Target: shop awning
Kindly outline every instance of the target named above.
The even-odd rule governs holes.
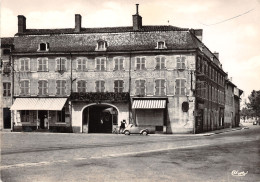
[[[62,110],[63,107],[66,102],[67,98],[16,98],[14,103],[11,107],[10,110]]]
[[[133,103],[132,108],[135,109],[164,109],[166,106],[166,100],[134,100]]]

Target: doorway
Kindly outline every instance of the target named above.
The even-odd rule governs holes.
[[[40,122],[40,129],[45,129],[44,120],[45,116],[48,117],[48,112],[45,110],[39,110],[38,113],[38,118]]]
[[[11,129],[11,113],[10,108],[3,108],[3,115],[4,125],[4,129]]]
[[[118,120],[117,119],[118,113],[116,108],[109,105],[101,104],[97,104],[85,108],[83,111],[83,118],[82,122],[83,128],[83,132],[90,133],[112,133],[112,130],[114,126],[118,124]]]

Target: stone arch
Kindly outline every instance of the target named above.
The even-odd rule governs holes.
[[[81,112],[81,117],[82,125],[81,132],[86,133],[110,133],[115,125],[118,125],[118,121],[120,121],[120,113],[118,107],[112,104],[108,103],[92,103],[82,107]],[[116,114],[111,114],[110,112],[106,113],[102,111],[107,109],[109,108],[114,108],[112,109],[116,111]]]

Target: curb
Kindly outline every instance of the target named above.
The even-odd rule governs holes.
[[[212,133],[208,133],[203,136],[209,136],[223,133],[235,131],[245,129],[249,129],[247,127],[244,127],[240,128],[235,128],[228,130],[220,131]]]

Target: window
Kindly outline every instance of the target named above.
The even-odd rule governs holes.
[[[56,81],[56,85],[57,93],[55,94],[60,95],[65,95],[66,93],[66,81],[64,80],[58,80]]]
[[[38,49],[38,51],[48,51],[49,49],[49,43],[40,43]]]
[[[160,96],[166,95],[165,90],[166,86],[165,85],[165,80],[163,79],[157,79],[159,80],[155,80],[155,95]]]
[[[29,66],[29,61],[30,63],[29,58],[23,58],[21,59],[20,60],[20,71],[29,71],[30,67]]]
[[[77,70],[80,71],[85,71],[86,69],[86,60],[87,62],[86,58],[78,58],[77,61]]]
[[[38,95],[47,95],[48,84],[47,80],[39,80],[38,83]]]
[[[165,67],[165,57],[156,57],[156,68],[154,68],[158,70],[165,69],[166,65]]]
[[[185,69],[185,59],[187,58],[183,57],[177,57],[177,69]]]
[[[124,87],[123,89],[123,82],[124,84],[123,80],[115,80],[114,83],[114,91],[117,92],[121,92],[119,93],[123,92]]]
[[[157,47],[155,48],[160,49],[164,49],[168,47],[165,46],[165,42],[164,41],[161,41],[157,42]]]
[[[114,70],[123,70],[124,68],[124,58],[116,58],[114,59],[114,63],[115,65]]]
[[[144,70],[146,66],[145,63],[145,59],[143,56],[142,58],[138,57],[136,59],[136,70]]]
[[[78,92],[85,93],[86,91],[86,81],[85,80],[81,80],[77,82],[77,88]]]
[[[145,80],[136,80],[136,95],[145,95]]]
[[[3,51],[3,55],[9,55],[11,51],[9,50],[11,49],[4,49]]]
[[[96,82],[96,92],[104,92],[105,90],[105,81],[101,80],[97,81]]]
[[[96,70],[100,71],[104,71],[106,68],[106,58],[96,58]]]
[[[56,61],[56,70],[59,71],[66,71],[66,63],[67,59],[65,58],[57,58]]]
[[[64,107],[61,111],[57,111],[57,122],[61,122],[65,123],[65,109]]]
[[[176,79],[176,95],[185,95],[185,84],[186,80],[184,79]]]
[[[107,43],[106,42],[101,40],[102,41],[98,41],[96,49],[96,51],[105,51],[107,47]]]
[[[29,122],[30,115],[29,114],[29,110],[21,110],[21,122]]]
[[[3,60],[3,73],[5,74],[9,74],[11,71],[10,63],[8,62],[4,62]]]
[[[48,58],[38,58],[38,71],[48,71]]]
[[[201,62],[201,58],[199,57],[198,56],[197,63],[197,68],[200,73],[201,71],[201,67],[200,66]]]
[[[24,80],[20,82],[20,91],[21,95],[28,95],[29,93],[29,80]]]
[[[4,82],[3,85],[3,96],[7,97],[10,96],[11,96],[11,83],[9,82]]]

